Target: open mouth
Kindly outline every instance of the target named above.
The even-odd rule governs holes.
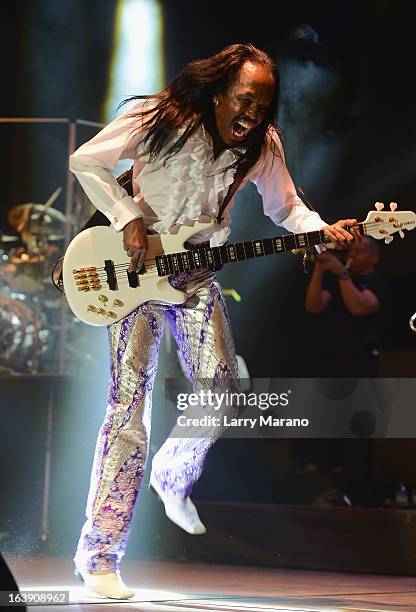
[[[232,132],[233,130],[233,137],[238,140],[243,140],[246,138],[253,128],[253,125],[249,123],[242,119],[233,123]]]

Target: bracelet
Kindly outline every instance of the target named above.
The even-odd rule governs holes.
[[[350,275],[350,273],[346,270],[345,270],[341,273],[343,274],[338,275],[338,279],[341,280],[347,280],[351,278]]]

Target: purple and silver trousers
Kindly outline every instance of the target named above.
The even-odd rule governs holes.
[[[238,377],[234,345],[227,311],[213,273],[203,271],[198,273],[182,273],[173,279],[175,286],[186,289],[191,297],[182,305],[169,305],[153,302],[143,304],[121,321],[108,327],[111,354],[110,361],[110,382],[106,415],[98,435],[86,512],[87,520],[83,527],[74,560],[77,566],[89,571],[102,571],[117,570],[125,551],[136,500],[145,470],[151,422],[152,390],[157,370],[159,348],[165,323],[169,324],[191,379],[196,385],[198,380],[221,380],[221,389],[236,390]],[[196,437],[168,437],[153,459],[152,472],[162,487],[181,497],[189,495],[195,482],[200,477],[208,450],[224,430],[218,426],[205,435]]]

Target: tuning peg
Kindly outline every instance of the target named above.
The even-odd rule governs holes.
[[[384,203],[380,202],[376,202],[375,205],[376,210],[379,211],[380,211],[384,209]]]
[[[390,205],[390,209],[391,211],[395,211],[396,210],[398,205],[397,202],[391,202]]]
[[[392,237],[394,236],[387,236],[384,240],[385,244],[387,244],[387,245],[392,242],[394,238]]]
[[[405,238],[405,233],[401,230],[398,231],[399,235],[402,239]]]

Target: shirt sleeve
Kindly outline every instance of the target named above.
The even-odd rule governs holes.
[[[69,158],[69,168],[74,173],[86,194],[96,208],[102,212],[110,221],[116,231],[121,231],[126,224],[135,219],[143,216],[136,203],[118,183],[112,172],[119,161],[125,159],[139,159],[143,149],[140,145],[143,138],[144,132],[137,129],[138,125],[138,117],[130,117],[131,113],[141,109],[137,106],[123,115],[111,122],[89,141],[79,147]]]
[[[297,194],[291,177],[285,163],[283,148],[276,130],[273,130],[272,134],[268,135],[266,144],[262,154],[254,169],[254,174],[250,178],[257,187],[258,191],[262,197],[264,214],[271,218],[276,225],[281,226],[291,232],[296,233],[319,230],[328,225],[322,219],[318,213],[307,208]],[[274,144],[277,155],[271,150]]]

